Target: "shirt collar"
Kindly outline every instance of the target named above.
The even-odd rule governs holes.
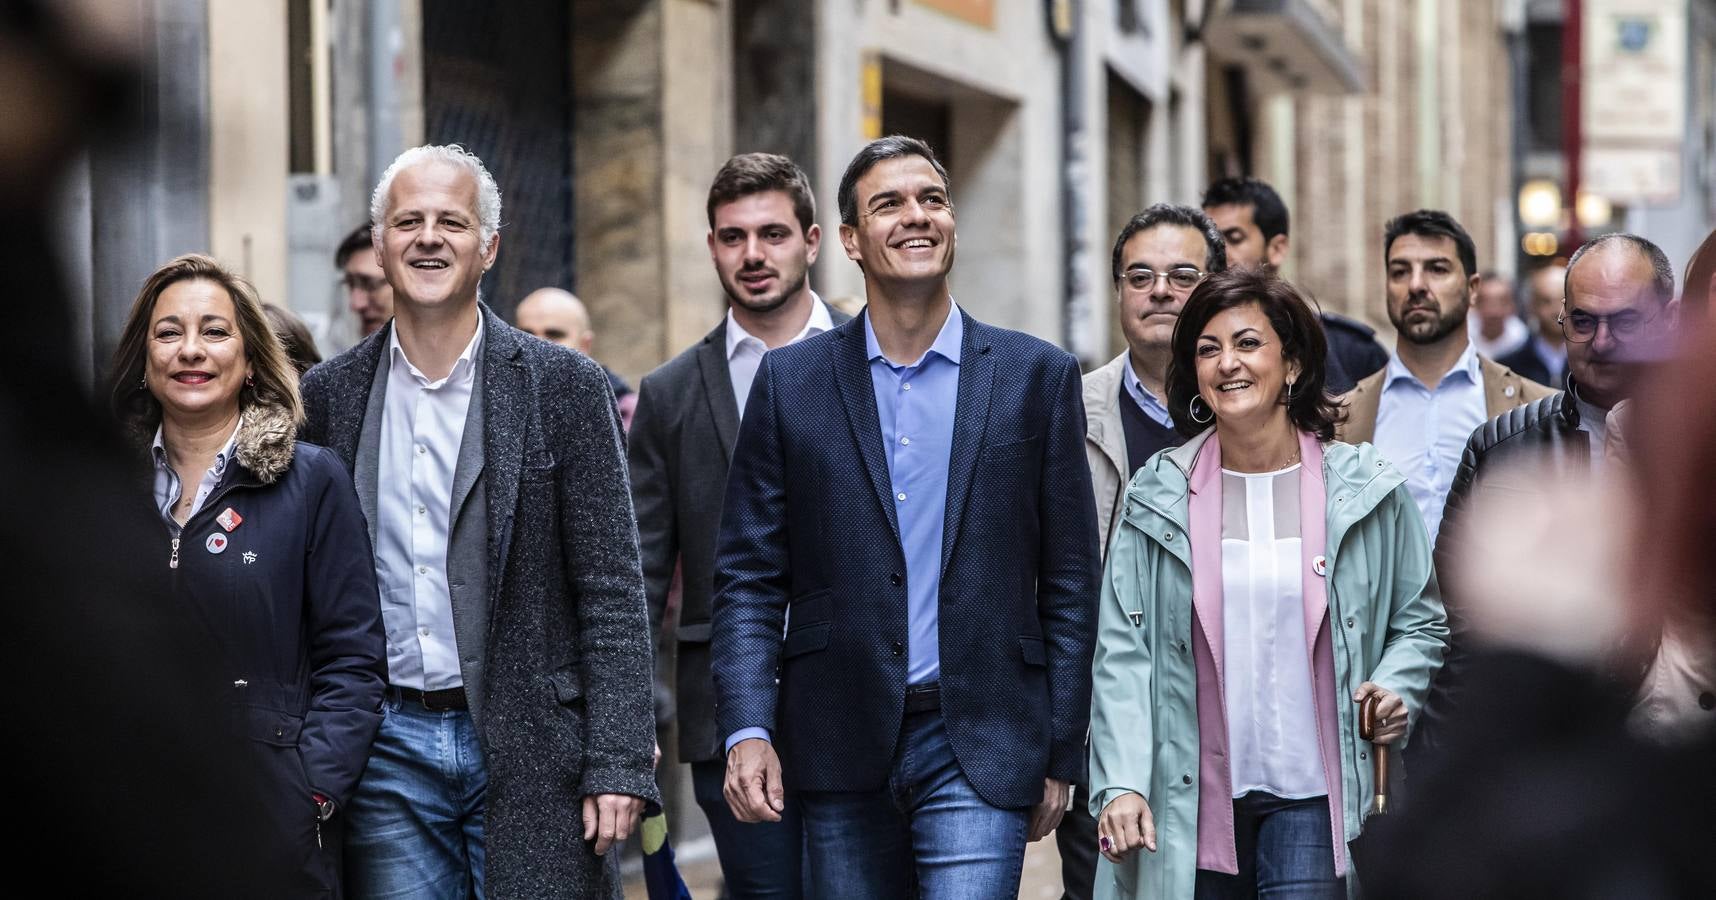
[[[832,318],[820,296],[811,291],[812,306],[810,315],[804,328],[787,343],[791,344],[810,336],[828,331],[833,328]],[[726,357],[730,361],[741,345],[748,341],[755,341],[761,345],[761,339],[752,335],[741,326],[729,308],[726,318]]]
[[[235,425],[233,431],[223,446],[217,453],[211,469],[218,478],[222,476],[228,461],[234,454],[237,435],[242,422],[242,415]],[[164,434],[162,426],[158,425],[151,446],[151,455],[157,468],[162,469],[170,468],[164,443]]]
[[[1123,372],[1123,383],[1128,393],[1138,401],[1141,407],[1148,409],[1152,408],[1166,412],[1166,407],[1154,394],[1142,385],[1141,380],[1137,377],[1129,352],[1123,356],[1124,363]]]
[[[450,381],[468,379],[474,370],[475,360],[484,338],[484,324],[480,312],[475,333],[462,352],[447,376],[439,381],[430,381],[408,358],[399,342],[397,322],[390,328],[389,347],[390,356],[396,366],[403,362],[410,374],[424,382],[427,386],[433,388]]]
[[[1477,350],[1475,344],[1469,342],[1461,355],[1443,376],[1439,384],[1444,383],[1451,377],[1464,373],[1471,384],[1476,385],[1481,384],[1481,372]],[[1419,383],[1417,378],[1404,366],[1397,351],[1390,354],[1384,388],[1385,391],[1403,380]]]
[[[867,309],[863,316],[867,358],[872,361],[880,359],[897,368],[912,368],[921,364],[931,352],[939,355],[956,365],[960,365],[963,336],[963,318],[959,307],[950,299],[949,311],[946,320],[933,343],[923,357],[907,365],[898,365],[884,356],[874,332],[871,318]]]

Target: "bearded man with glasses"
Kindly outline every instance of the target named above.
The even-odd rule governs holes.
[[[1567,343],[1567,389],[1514,409],[1482,425],[1471,435],[1446,500],[1442,528],[1435,547],[1436,567],[1452,632],[1444,667],[1427,699],[1424,717],[1406,753],[1408,767],[1433,764],[1443,751],[1449,713],[1459,706],[1466,653],[1465,618],[1454,570],[1467,556],[1460,546],[1461,530],[1455,524],[1473,490],[1488,479],[1500,479],[1532,466],[1530,477],[1592,486],[1607,475],[1606,447],[1616,408],[1633,396],[1649,363],[1666,358],[1677,315],[1673,272],[1661,248],[1637,235],[1620,233],[1601,236],[1580,247],[1568,261],[1559,323]]]

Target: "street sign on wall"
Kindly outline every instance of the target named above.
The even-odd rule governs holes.
[[[1682,148],[1686,129],[1686,0],[1584,0],[1581,122],[1584,139],[1581,173],[1582,189],[1621,203],[1672,202],[1679,198]]]

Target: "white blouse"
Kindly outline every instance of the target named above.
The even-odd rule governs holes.
[[[1283,798],[1300,799],[1326,795],[1328,790],[1318,747],[1311,667],[1304,625],[1298,464],[1275,473],[1247,474],[1223,470],[1223,522],[1222,557],[1224,646],[1224,687],[1230,746],[1230,773],[1234,798],[1257,789]]]

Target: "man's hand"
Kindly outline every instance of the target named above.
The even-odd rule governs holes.
[[[723,793],[736,819],[744,823],[779,822],[784,808],[784,793],[779,760],[770,742],[759,738],[750,738],[735,744],[728,754]]]
[[[1408,725],[1406,707],[1403,700],[1393,692],[1367,681],[1353,695],[1354,704],[1362,703],[1367,696],[1374,694],[1378,697],[1376,708],[1372,744],[1391,744],[1405,737]]]
[[[1129,791],[1112,801],[1103,809],[1097,824],[1099,848],[1104,857],[1117,864],[1140,846],[1155,853],[1157,848],[1156,831],[1152,812],[1142,795]]]
[[[1051,833],[1059,824],[1067,807],[1070,787],[1068,782],[1046,777],[1043,799],[1032,809],[1028,837],[1028,842],[1036,842]]]
[[[644,799],[624,794],[585,795],[582,802],[582,816],[584,827],[584,840],[595,842],[593,850],[600,857],[613,845],[626,839],[635,828],[644,806]]]

